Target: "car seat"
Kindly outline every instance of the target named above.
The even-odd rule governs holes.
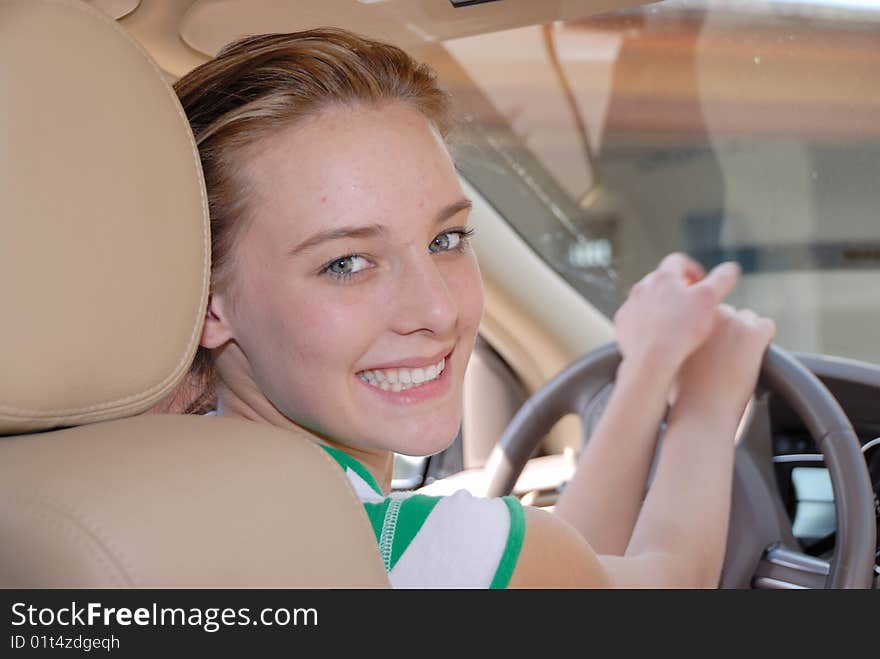
[[[114,21],[79,0],[0,0],[0,367],[0,586],[7,588],[104,587],[387,587],[388,583],[368,519],[342,472],[326,453],[302,436],[263,424],[199,416],[140,414],[168,395],[187,373],[199,340],[209,284],[210,234],[200,161],[183,110],[155,62]]]

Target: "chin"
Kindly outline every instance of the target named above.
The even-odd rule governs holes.
[[[401,454],[414,457],[427,457],[441,452],[450,446],[454,441],[458,433],[460,425],[460,421],[455,426],[441,429],[435,427],[428,431],[421,429],[414,430],[405,437],[400,435],[395,438],[395,446],[392,450]]]

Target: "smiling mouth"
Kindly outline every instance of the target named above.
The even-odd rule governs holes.
[[[384,391],[399,392],[420,387],[440,378],[446,366],[446,357],[435,364],[419,368],[396,368],[367,370],[359,372],[357,376],[368,384]]]

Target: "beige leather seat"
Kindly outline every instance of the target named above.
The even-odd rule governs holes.
[[[388,586],[373,533],[341,470],[321,450],[302,438],[267,426],[215,418],[139,414],[167,395],[184,376],[197,345],[208,288],[210,238],[200,166],[189,129],[175,96],[152,61],[114,22],[82,3],[65,0],[0,0],[0,275],[0,527],[0,587],[118,586],[127,587],[377,587]]]

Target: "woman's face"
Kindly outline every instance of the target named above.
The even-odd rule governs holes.
[[[226,388],[264,418],[278,412],[301,426],[354,447],[424,455],[440,451],[452,441],[460,424],[463,377],[482,313],[482,290],[478,266],[466,238],[469,205],[441,138],[421,114],[400,102],[379,107],[333,108],[316,117],[264,139],[243,155],[243,173],[250,186],[252,216],[234,248],[231,283],[226,290],[213,296],[203,343],[213,348],[223,345],[216,361]]]

